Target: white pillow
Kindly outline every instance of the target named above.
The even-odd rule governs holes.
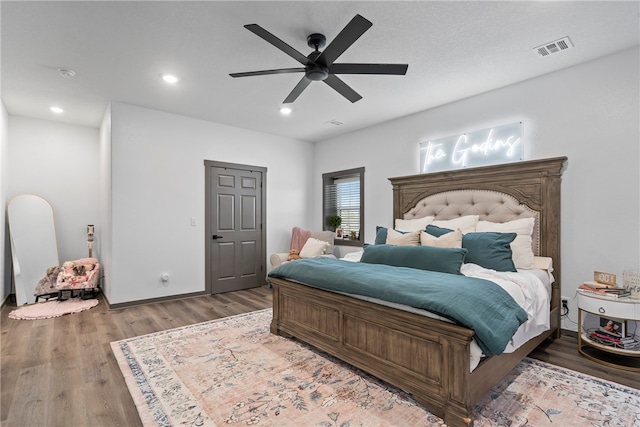
[[[512,257],[514,264],[517,269],[535,269],[534,256],[532,248],[532,235],[535,221],[534,218],[522,218],[502,223],[497,223],[486,221],[479,221],[476,228],[476,232],[489,232],[512,233],[516,233],[517,235],[514,241],[510,244],[512,252]]]
[[[465,234],[477,231],[476,227],[479,217],[478,215],[469,215],[447,220],[435,220],[430,224],[439,227],[451,229],[453,230],[460,229],[463,234]]]
[[[324,254],[325,252],[330,246],[328,242],[320,240],[313,238],[309,238],[304,245],[302,249],[299,254],[301,258],[310,258],[319,256]]]
[[[462,233],[460,229],[455,230],[455,231],[444,234],[439,237],[433,236],[426,232],[422,231],[420,235],[420,242],[422,246],[428,246],[444,248],[462,248]]]
[[[418,246],[420,239],[420,231],[415,231],[404,233],[399,232],[392,229],[387,229],[387,235],[386,244],[400,246]]]
[[[546,270],[552,273],[553,269],[552,262],[552,258],[548,257],[534,256],[534,264],[536,269],[539,269]]]
[[[395,229],[399,231],[408,232],[414,231],[423,230],[434,220],[434,216],[428,216],[426,217],[406,220],[402,219],[395,219]]]

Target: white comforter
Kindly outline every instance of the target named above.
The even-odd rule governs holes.
[[[499,272],[481,267],[475,264],[464,264],[460,271],[466,276],[489,280],[497,284],[510,294],[517,304],[523,308],[528,316],[528,320],[520,326],[505,349],[505,353],[513,352],[528,340],[537,336],[550,328],[550,291],[548,285],[543,283],[539,276],[532,271],[526,270],[520,270],[516,272]],[[481,355],[476,354],[481,351],[475,344],[476,349],[472,349],[472,364],[475,359],[479,362]]]

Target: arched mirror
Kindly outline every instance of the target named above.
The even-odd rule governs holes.
[[[9,225],[14,280],[17,305],[19,306],[35,302],[35,295],[36,285],[46,274],[48,268],[60,265],[59,261],[52,205],[42,198],[34,195],[21,195],[14,197],[9,203],[7,213]]]

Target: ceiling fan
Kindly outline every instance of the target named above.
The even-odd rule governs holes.
[[[335,63],[339,56],[366,32],[373,24],[362,16],[356,15],[324,50],[320,51],[326,44],[326,38],[323,34],[315,33],[307,36],[307,45],[315,50],[307,56],[304,55],[257,24],[249,24],[244,27],[304,65],[304,67],[267,70],[249,72],[231,73],[230,77],[241,77],[304,72],[304,76],[282,103],[293,103],[312,81],[322,81],[353,103],[362,98],[358,93],[340,79],[336,74],[367,74],[390,75],[406,75],[408,64],[378,64],[356,63]]]

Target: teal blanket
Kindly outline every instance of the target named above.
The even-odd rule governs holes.
[[[322,289],[366,296],[423,309],[447,318],[475,331],[477,343],[486,355],[501,354],[518,327],[527,320],[527,314],[506,291],[491,281],[458,275],[378,264],[369,264],[319,257],[288,262],[272,270],[268,276],[287,279]]]

